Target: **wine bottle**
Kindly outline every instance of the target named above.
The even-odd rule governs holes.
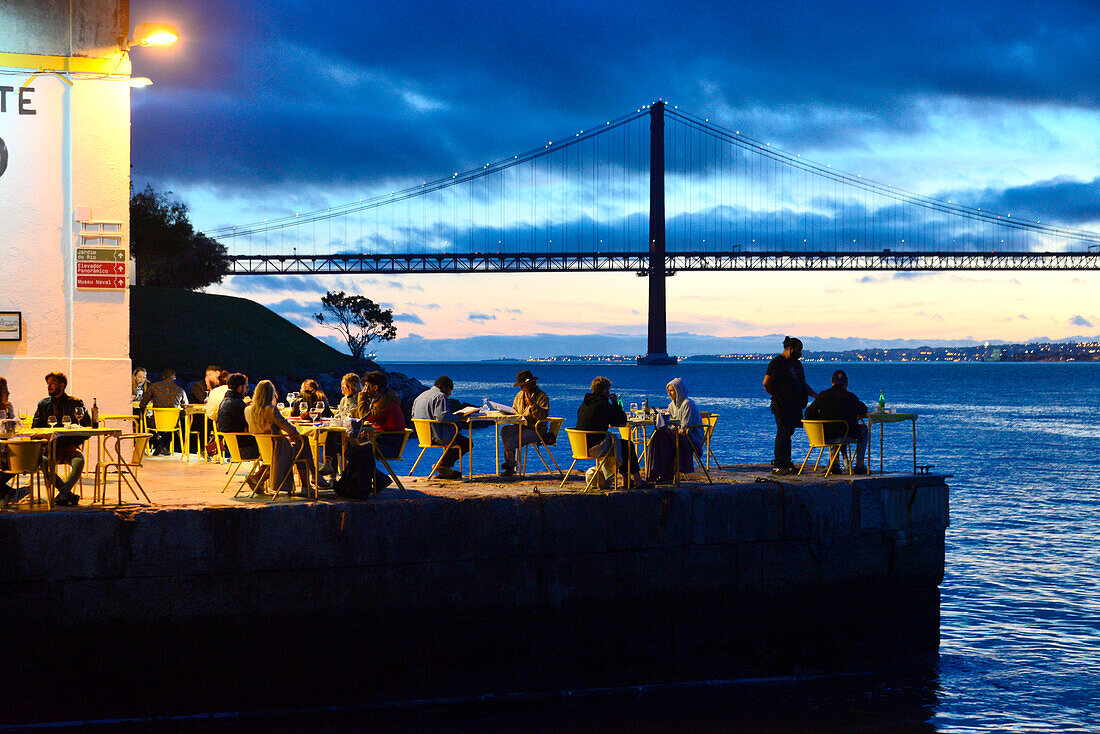
[[[880,388],[880,393],[878,399],[878,413],[885,413],[886,405],[884,394]]]
[[[97,398],[93,397],[93,405],[91,409],[90,416],[91,424],[93,428],[98,428],[99,418],[99,412],[96,399]]]

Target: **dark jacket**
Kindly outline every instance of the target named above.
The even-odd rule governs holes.
[[[84,407],[83,401],[63,393],[59,398],[46,397],[39,402],[33,417],[32,426],[38,428],[48,428],[47,417],[52,414],[58,421],[59,426],[62,416],[66,415],[75,420],[74,411],[76,407]],[[91,427],[91,420],[86,410],[79,424],[86,427]]]
[[[216,424],[218,432],[227,433],[249,433],[248,423],[244,413],[246,405],[244,399],[236,391],[228,390],[218,408]],[[242,458],[247,459],[258,458],[258,449],[254,438],[250,435],[237,437]]]
[[[771,389],[771,410],[775,415],[784,417],[796,425],[807,403],[810,390],[806,382],[803,368],[800,361],[778,355],[769,362],[766,374],[772,377],[773,381]]]
[[[845,387],[834,385],[818,394],[814,401],[805,409],[805,419],[810,420],[844,420],[848,425],[847,435],[853,438],[856,434],[858,417],[867,414],[867,406],[859,400],[856,395],[848,391]],[[826,426],[825,435],[827,439],[839,438],[845,434],[843,428],[837,425]]]
[[[576,429],[584,431],[606,432],[611,426],[622,426],[627,424],[627,416],[623,410],[612,397],[587,393],[578,409]],[[592,448],[602,441],[602,437],[590,435],[587,439],[588,447]]]

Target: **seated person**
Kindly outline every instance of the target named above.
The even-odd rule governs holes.
[[[697,406],[693,400],[687,397],[686,386],[681,378],[676,377],[665,386],[671,402],[668,408],[669,419],[678,422],[676,430],[687,435],[697,452],[701,453],[704,449],[705,431],[702,418]]]
[[[313,458],[307,441],[303,440],[297,429],[284,418],[275,406],[276,394],[273,383],[268,380],[262,380],[255,386],[252,403],[244,409],[249,432],[253,434],[279,434],[279,438],[274,441],[274,455],[271,469],[273,482],[276,488],[283,487],[288,495],[292,495],[293,481],[284,486],[285,476],[291,465],[295,464],[298,468],[302,496],[308,496],[311,478],[315,473]],[[296,462],[306,460],[305,468]]]
[[[626,426],[628,420],[625,413],[618,403],[617,396],[610,392],[611,381],[604,377],[596,377],[591,384],[591,392],[586,394],[577,413],[577,429],[582,431],[607,432],[611,426]],[[625,456],[626,460],[619,460],[619,469],[625,480],[629,474],[633,486],[640,487],[647,486],[641,480],[636,453],[632,442],[622,440],[621,436],[609,434],[603,439],[597,436],[586,436],[589,450],[597,449],[601,443],[607,442],[606,450],[598,451],[599,455],[604,455],[608,452],[614,450],[620,458]]]
[[[26,495],[27,491],[11,488],[8,483],[12,475],[1,470],[8,468],[7,462],[6,447],[0,447],[0,502],[5,506],[11,502],[17,501]],[[9,419],[15,418],[17,414],[10,400],[10,394],[6,378],[0,376],[0,417]]]
[[[215,365],[209,365],[205,371],[203,379],[197,380],[190,385],[188,389],[189,402],[193,404],[205,404],[207,398],[211,390],[219,385],[219,378],[222,371],[221,368]]]
[[[318,417],[329,418],[333,415],[325,393],[321,390],[316,380],[307,379],[302,382],[298,398],[291,405],[291,417],[297,417],[308,421],[310,412],[318,403],[324,408]],[[305,414],[301,414],[301,406],[303,402],[308,406]]]
[[[549,416],[549,399],[546,393],[537,386],[537,378],[528,370],[522,370],[517,375],[515,386],[521,388],[514,398],[512,409],[514,413],[524,418],[522,437],[523,445],[540,442],[540,437],[536,430],[536,424]],[[513,476],[517,467],[516,456],[520,434],[519,425],[506,425],[501,428],[500,434],[505,453],[505,458],[500,471],[500,476]]]
[[[358,408],[361,413],[363,421],[373,426],[376,431],[385,432],[404,431],[406,426],[400,399],[394,390],[388,388],[388,380],[385,374],[378,370],[367,374],[364,389],[360,394]],[[375,440],[375,444],[381,454],[387,458],[396,458],[398,452],[404,439],[399,435],[380,435]]]
[[[222,433],[249,433],[248,423],[245,415],[248,380],[246,374],[234,373],[227,377],[226,388],[215,419],[217,430]],[[238,436],[238,446],[241,458],[247,461],[259,458],[259,454],[255,439],[250,436]],[[261,466],[248,475],[246,482],[255,492],[260,485],[266,470]]]
[[[133,401],[140,402],[148,385],[147,380],[147,371],[144,367],[139,367],[133,371],[132,378],[132,391]]]
[[[433,387],[417,396],[412,407],[412,419],[430,419],[453,425],[432,425],[432,445],[445,446],[455,438],[454,446],[442,456],[434,473],[438,477],[449,479],[461,479],[461,472],[454,469],[453,465],[456,459],[461,461],[462,455],[470,451],[470,440],[459,432],[459,424],[465,421],[451,412],[449,398],[453,390],[453,381],[448,377],[442,376],[436,379]]]
[[[66,394],[67,378],[65,374],[60,372],[52,372],[45,375],[48,397],[39,402],[32,423],[32,427],[49,428],[48,417],[52,415],[60,426],[63,417],[67,416],[79,425],[91,427],[91,417],[84,411],[80,420],[76,421],[75,412],[78,407],[83,411],[84,405],[82,401]],[[47,478],[59,492],[53,503],[63,506],[76,506],[78,499],[72,490],[81,475],[86,460],[79,449],[85,440],[77,437],[63,437],[55,439],[57,463],[70,465],[71,470],[67,478],[63,480],[56,474]]]
[[[867,427],[857,421],[860,416],[867,414],[867,406],[859,400],[857,396],[846,389],[849,383],[845,370],[837,370],[833,373],[831,381],[832,386],[818,394],[815,399],[805,410],[805,419],[810,420],[843,420],[847,425],[847,433],[842,425],[825,425],[825,440],[837,439],[846,436],[857,439],[856,463],[852,471],[857,474],[868,474],[865,461],[868,435]]]
[[[187,401],[186,393],[175,382],[175,370],[167,367],[162,373],[162,381],[149,385],[145,391],[140,404],[139,413],[144,414],[150,402],[154,408],[173,408],[182,409],[186,407]],[[154,432],[152,441],[153,449],[153,455],[170,455],[172,451],[173,432]]]
[[[362,382],[358,374],[354,373],[346,373],[341,380],[341,387],[342,397],[338,406],[334,413],[334,417],[347,418],[353,418],[358,417],[358,400],[359,394],[363,389]]]
[[[221,403],[228,389],[227,381],[231,373],[226,370],[222,370],[218,377],[218,384],[208,392],[205,402],[205,412],[207,416],[211,421],[216,422]]]

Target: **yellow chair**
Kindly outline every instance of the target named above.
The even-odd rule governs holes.
[[[396,461],[401,461],[403,456],[404,451],[410,439],[415,433],[412,429],[405,429],[400,431],[379,431],[375,433],[374,454],[376,459],[382,461],[392,479],[399,490],[406,496],[408,496],[408,492],[399,479],[389,462],[390,458]],[[377,442],[378,438],[386,436],[400,436],[401,440],[398,446],[394,456],[388,457],[384,455]]]
[[[224,444],[230,455],[229,464],[226,470],[228,477],[220,492],[224,493],[246,461],[251,461],[252,465],[249,471],[250,474],[260,459],[249,460],[242,457],[239,442],[241,437],[252,435],[246,432],[227,432],[218,434],[222,443],[218,445]],[[234,497],[238,496],[247,483],[247,474],[235,492]]]
[[[585,491],[590,491],[599,488],[596,484],[599,474],[609,462],[612,473],[614,489],[618,490],[618,463],[616,453],[613,447],[605,456],[597,456],[591,455],[587,440],[590,436],[599,437],[601,442],[608,434],[602,431],[583,431],[570,428],[565,429],[569,439],[573,457],[573,461],[566,473],[560,486],[564,487],[578,461],[585,460],[594,460],[596,464],[596,471],[591,480],[586,481]]]
[[[706,450],[707,458],[706,467],[709,468],[713,460],[714,468],[721,470],[721,466],[714,457],[712,452],[711,441],[717,421],[719,417],[717,414],[708,412],[701,412],[701,415],[705,429],[705,435],[704,442],[706,446]]]
[[[434,464],[428,476],[432,476],[439,467],[442,460],[451,448],[455,447],[460,433],[458,424],[428,419],[412,419],[421,451],[407,476],[412,476],[413,472],[426,451],[431,448],[439,448],[443,449],[440,459]],[[455,429],[454,434],[450,440],[445,446],[440,444],[432,444],[432,425],[447,425]],[[470,473],[472,477],[472,452],[469,452],[470,460]],[[458,462],[461,471],[461,455]]]
[[[121,487],[124,480],[136,499],[140,499],[138,492],[151,504],[153,503],[137,478],[135,469],[141,468],[147,446],[153,435],[149,433],[130,433],[118,435],[115,442],[115,460],[102,462],[96,466],[96,475],[92,502],[105,502],[108,473],[113,470],[117,477],[118,489],[118,497],[117,504],[121,505]],[[123,442],[130,442],[130,450],[127,454],[128,458],[124,459],[122,447]]]
[[[293,487],[293,476],[295,468],[299,466],[305,466],[307,475],[309,471],[310,457],[307,447],[307,442],[304,438],[298,445],[298,451],[279,484],[275,486],[273,463],[275,451],[275,440],[288,440],[283,434],[252,434],[256,440],[260,455],[259,462],[268,468],[268,484],[273,493],[272,501],[276,499],[289,480],[292,486],[286,490],[289,495]],[[316,488],[307,482],[307,486],[303,488],[307,495],[315,499],[317,495]]]
[[[185,433],[185,427],[181,419],[182,411],[178,408],[155,408],[151,408],[153,415],[153,426],[151,431],[170,433],[178,437],[181,449],[181,460],[189,462],[189,454],[186,450]]]
[[[42,488],[44,475],[41,469],[42,461],[47,443],[46,439],[35,439],[33,440],[10,440],[3,442],[8,450],[8,468],[4,471],[16,475],[29,475],[30,491],[29,502],[32,507],[34,502],[42,499]],[[52,509],[52,488],[46,487],[45,498],[48,507]]]
[[[685,439],[691,449],[696,462],[703,471],[707,479],[709,484],[713,485],[713,481],[709,473],[707,466],[707,462],[704,460],[701,452],[690,438],[690,433],[693,428],[702,428],[704,432],[704,446],[705,444],[707,435],[706,430],[707,426],[705,422],[704,423],[685,426]],[[677,439],[674,443],[675,456],[674,459],[674,484],[679,485],[681,476],[679,454],[681,442]]]
[[[559,476],[564,476],[548,444],[544,441],[544,436],[549,436],[554,439],[550,443],[555,443],[566,419],[558,417],[550,417],[536,422],[535,429],[538,438],[537,442],[525,443],[523,447],[524,451],[522,473],[526,475],[526,464],[528,451],[531,446],[535,448],[538,455],[548,472],[551,471],[546,459],[542,452],[542,448],[546,448],[546,454],[554,464]]]
[[[826,448],[829,450],[830,458],[824,476],[828,478],[838,455],[843,454],[847,464],[848,474],[852,476],[852,457],[845,447],[857,444],[857,440],[848,436],[848,426],[846,421],[840,420],[803,420],[802,423],[806,431],[810,447],[808,452],[797,474],[801,475],[814,449],[820,449],[812,471],[816,471]],[[844,426],[844,433],[840,438],[825,439],[826,427],[831,424]]]

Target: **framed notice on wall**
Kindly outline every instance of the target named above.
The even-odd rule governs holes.
[[[13,312],[0,312],[0,341],[21,341],[22,337],[21,324],[21,312],[15,311]]]

